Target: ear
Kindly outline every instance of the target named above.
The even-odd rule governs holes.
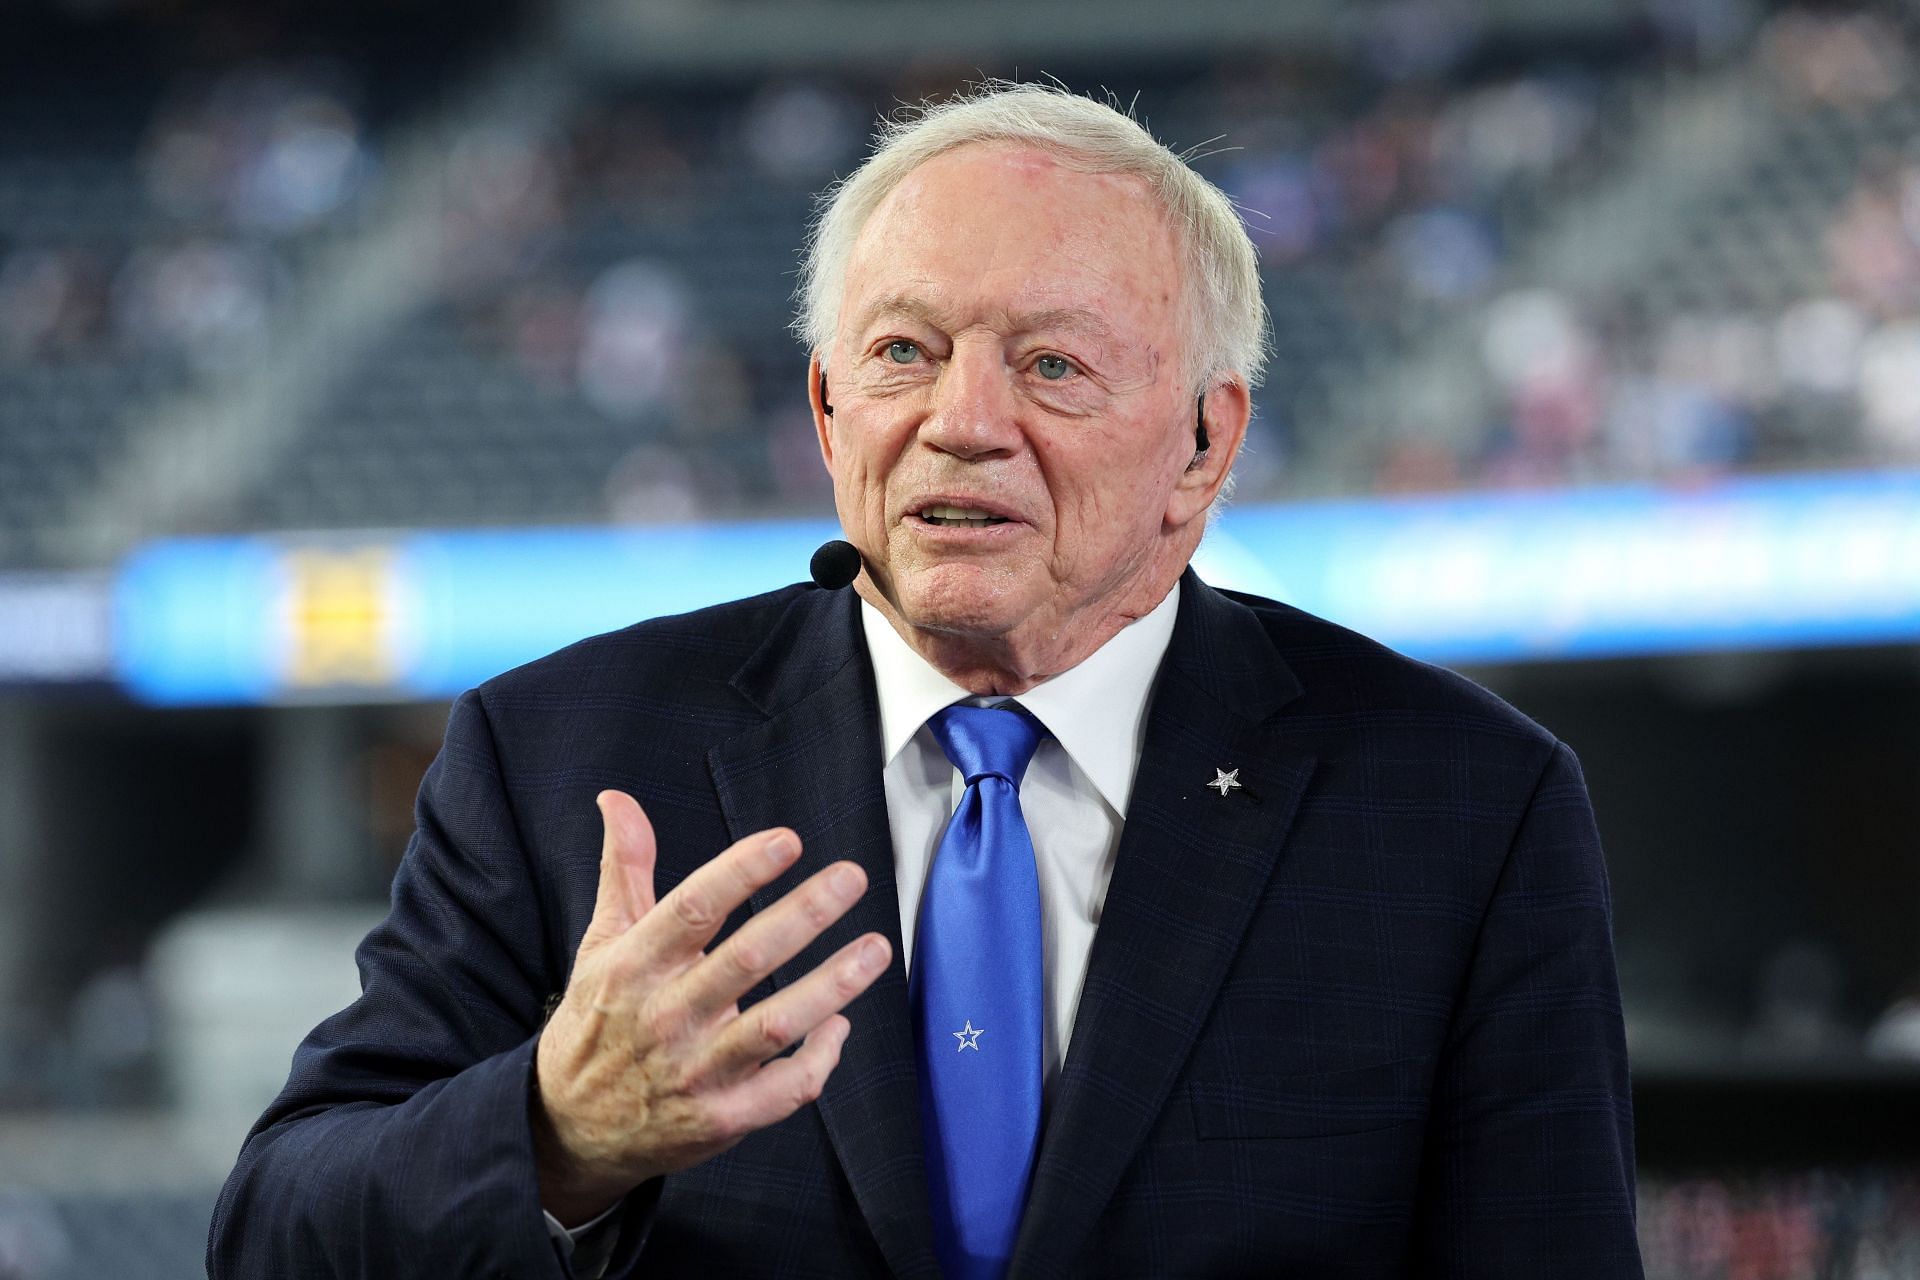
[[[818,351],[810,356],[807,375],[808,393],[814,423],[823,459],[831,473],[833,463],[833,445],[831,433],[832,413],[827,396],[827,383]]]
[[[1251,395],[1244,381],[1236,376],[1211,384],[1199,402],[1209,447],[1204,454],[1197,454],[1177,479],[1168,501],[1167,524],[1176,529],[1205,514],[1225,482],[1244,437],[1251,415]]]

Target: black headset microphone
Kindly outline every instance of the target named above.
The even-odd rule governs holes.
[[[810,574],[816,585],[829,590],[835,590],[848,586],[858,577],[862,567],[862,559],[857,549],[847,541],[836,539],[825,543],[815,551],[810,562]]]
[[[862,568],[861,555],[850,542],[836,539],[827,542],[817,549],[810,560],[810,574],[816,585],[829,590],[836,590],[850,585],[858,576]],[[1209,450],[1210,445],[1204,420],[1204,392],[1196,402],[1196,459]],[[819,380],[820,403],[824,414],[831,416],[834,409],[827,399],[826,376],[822,370]]]

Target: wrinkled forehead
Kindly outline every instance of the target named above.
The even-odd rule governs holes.
[[[1070,158],[1038,147],[1000,143],[973,143],[938,154],[911,171],[879,202],[856,238],[848,263],[839,317],[842,340],[861,330],[877,308],[901,309],[903,302],[924,313],[993,309],[1026,315],[1101,317],[1114,329],[1147,328],[1141,337],[1162,346],[1184,328],[1184,257],[1162,202],[1145,179],[1134,174],[1092,171]]]

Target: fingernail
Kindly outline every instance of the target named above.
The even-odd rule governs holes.
[[[799,842],[791,832],[780,832],[771,838],[764,847],[764,852],[770,863],[776,867],[783,866],[799,852]]]
[[[837,893],[844,897],[852,897],[859,893],[862,886],[862,876],[855,867],[843,864],[834,871],[831,881],[832,886]]]
[[[868,941],[854,950],[845,964],[844,972],[845,980],[851,983],[868,981],[884,968],[883,949],[873,942]]]

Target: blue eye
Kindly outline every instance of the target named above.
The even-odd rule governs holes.
[[[1043,355],[1035,362],[1035,368],[1042,378],[1049,380],[1059,380],[1065,377],[1072,367],[1069,361],[1059,355]]]
[[[906,340],[895,340],[890,342],[886,350],[888,358],[896,363],[905,364],[913,362],[920,354],[917,344]]]

